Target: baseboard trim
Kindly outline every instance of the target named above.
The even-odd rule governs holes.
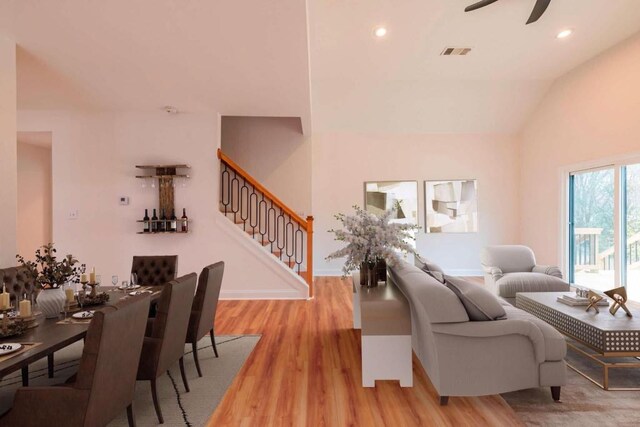
[[[453,276],[460,276],[465,277],[474,276],[483,276],[484,273],[482,269],[449,269],[445,270],[445,274]],[[314,276],[319,277],[327,277],[342,276],[342,271],[334,269],[314,269]]]

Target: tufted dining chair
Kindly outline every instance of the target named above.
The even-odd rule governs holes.
[[[28,299],[32,299],[36,290],[35,279],[31,275],[26,267],[11,267],[9,268],[0,269],[0,291],[3,283],[6,285],[6,289],[10,296],[11,301],[15,306],[19,305],[16,302],[21,300],[26,293]]]
[[[137,274],[139,284],[146,286],[159,286],[167,283],[177,277],[177,269],[178,255],[172,255],[170,256],[133,256],[131,272]]]

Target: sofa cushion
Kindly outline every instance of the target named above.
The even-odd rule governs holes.
[[[445,285],[457,295],[466,310],[470,320],[475,321],[480,321],[497,320],[506,316],[505,310],[497,297],[481,286],[468,282],[465,280],[449,276],[445,276],[446,281]]]
[[[531,314],[510,305],[504,307],[507,319],[512,320],[526,320],[536,325],[540,330],[542,334],[544,342],[544,353],[545,361],[562,361],[566,355],[566,343],[565,339],[561,333],[547,323]]]
[[[445,284],[444,272],[440,266],[426,258],[421,257],[421,256],[416,254],[414,258],[415,260],[414,262],[417,267],[431,276],[437,280],[441,283]]]
[[[418,268],[406,262],[402,261],[389,269],[392,278],[397,285],[407,297],[412,304],[421,304],[426,312],[429,319],[430,323],[442,323],[465,322],[470,320],[464,307],[456,294],[434,278]]]
[[[503,277],[496,281],[496,286],[498,290],[498,295],[507,298],[514,298],[517,292],[566,292],[570,290],[569,284],[560,278],[541,273],[506,273]]]

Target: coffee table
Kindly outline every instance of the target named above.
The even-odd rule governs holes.
[[[640,304],[632,302],[627,302],[627,307],[635,317],[629,317],[620,309],[615,316],[610,314],[608,307],[602,306],[599,314],[592,310],[588,312],[584,306],[571,307],[557,301],[558,296],[566,295],[576,295],[571,292],[541,292],[537,293],[516,293],[516,307],[528,312],[550,324],[560,332],[585,347],[584,349],[568,341],[568,348],[598,363],[603,369],[603,381],[600,382],[568,363],[569,367],[595,384],[606,390],[640,390],[640,387],[628,388],[614,388],[609,386],[609,369],[640,368],[640,362],[636,359],[640,357]],[[611,358],[629,358],[628,362],[610,361]]]

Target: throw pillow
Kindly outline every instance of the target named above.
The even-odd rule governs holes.
[[[449,276],[445,276],[445,285],[449,288],[456,294],[464,306],[471,321],[485,321],[496,320],[506,318],[506,313],[498,298],[486,289],[478,285],[473,284],[462,279],[456,278]]]
[[[430,275],[441,283],[445,284],[444,272],[437,264],[425,258],[423,258],[416,254],[415,257],[415,265],[419,268],[425,272]]]

